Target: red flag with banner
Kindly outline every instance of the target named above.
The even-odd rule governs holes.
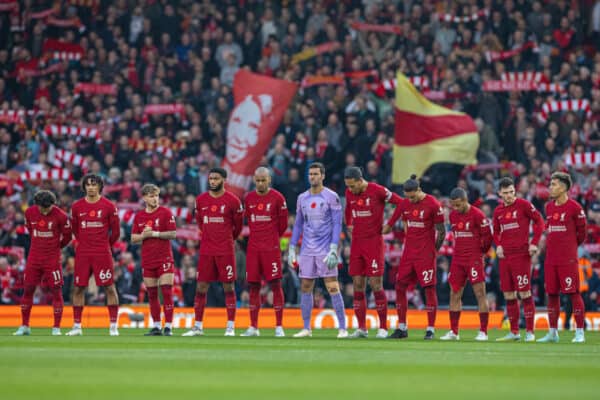
[[[241,198],[251,185],[253,175],[268,147],[291,101],[298,89],[298,84],[291,82],[256,74],[246,70],[239,70],[234,77],[233,89],[235,106],[231,113],[227,129],[227,139],[226,156],[223,162],[223,167],[228,171],[227,188]]]

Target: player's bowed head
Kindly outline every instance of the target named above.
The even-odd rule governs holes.
[[[463,214],[469,210],[469,206],[467,192],[462,188],[457,187],[452,190],[450,194],[450,204],[453,210]]]
[[[57,201],[56,197],[52,191],[46,190],[39,190],[34,196],[34,204],[39,207],[40,211],[43,215],[47,215],[50,211],[52,207]]]

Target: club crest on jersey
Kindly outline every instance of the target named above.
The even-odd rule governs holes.
[[[159,225],[159,218],[156,218],[154,222],[154,224],[157,228]]]
[[[366,206],[368,206],[369,208],[370,204],[370,199],[368,196],[366,199]]]
[[[270,211],[271,203],[267,203],[266,207],[266,211],[268,212]]]
[[[221,209],[220,210],[221,214],[224,214],[225,210],[225,205],[221,205]]]
[[[565,220],[566,213],[561,213],[560,217],[560,221],[562,222],[566,221]]]
[[[466,226],[466,230],[468,231],[470,226],[470,222],[467,222],[465,226]]]
[[[50,221],[48,223],[48,229],[51,230],[52,228],[53,223],[54,222]]]

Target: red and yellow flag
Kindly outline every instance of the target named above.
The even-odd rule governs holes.
[[[478,131],[473,121],[467,114],[449,109],[430,102],[419,92],[415,88],[402,73],[398,73],[397,80],[395,106],[395,137],[393,169],[392,179],[394,183],[401,183],[413,174],[420,177],[433,163],[444,162],[463,164],[474,164],[479,143]]]

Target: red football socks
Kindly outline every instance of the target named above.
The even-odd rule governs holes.
[[[560,299],[559,295],[552,295],[548,294],[548,309],[549,327],[556,329],[558,325],[558,321],[560,310]]]
[[[85,307],[81,306],[73,306],[74,323],[77,324],[81,324],[82,318],[83,308]]]
[[[365,292],[355,292],[353,297],[353,306],[356,318],[357,318],[359,329],[366,330],[366,310],[367,306],[366,303]]]
[[[480,331],[481,331],[487,334],[488,327],[489,313],[490,312],[481,312],[479,313],[480,325]]]
[[[112,323],[117,323],[118,317],[118,313],[119,305],[108,305],[109,319],[111,324]],[[159,315],[159,319],[160,321],[160,317]]]
[[[583,329],[585,326],[585,308],[583,300],[580,293],[574,293],[570,295],[570,296],[574,318],[576,323],[576,327]]]
[[[35,286],[26,286],[24,290],[23,296],[21,300],[21,304],[22,324],[24,326],[29,326],[30,318],[31,311],[33,303],[33,297],[35,290]]]
[[[206,293],[198,293],[197,291],[195,298],[194,307],[195,317],[195,321],[200,322],[203,320],[204,308],[205,310],[206,302]]]
[[[227,314],[227,317],[228,321],[233,321],[235,320],[236,308],[236,296],[235,291],[231,290],[233,291],[225,292],[225,302]]]
[[[428,327],[435,327],[435,323],[438,303],[437,297],[436,286],[429,286],[425,288],[426,303],[426,307],[428,320]]]
[[[63,313],[64,301],[63,302],[62,287],[52,288],[53,302],[54,323],[53,328],[60,328]]]
[[[160,286],[163,299],[163,310],[165,318],[165,323],[172,323],[173,319],[173,306],[174,308],[173,299],[173,292],[172,285],[162,285]]]
[[[260,297],[260,291],[261,285],[258,283],[249,283],[249,305],[250,321],[251,321],[250,325],[255,328],[259,327],[258,326],[258,317],[260,309],[261,304]]]
[[[161,322],[160,308],[160,304],[158,296],[158,287],[148,287],[147,290],[149,303],[150,311],[151,316],[154,323]]]
[[[458,335],[459,331],[459,322],[461,311],[449,311],[450,323],[452,332],[457,335]]]
[[[526,325],[526,332],[533,332],[534,330],[535,305],[532,297],[531,296],[525,299],[522,299],[524,312],[524,316]]]
[[[519,305],[517,299],[511,300],[506,300],[506,309],[510,325],[511,332],[514,334],[519,334],[519,320],[520,314]]]
[[[398,317],[398,322],[401,324],[406,324],[406,319],[408,304],[406,292],[407,292],[407,286],[401,285],[396,285],[396,306]]]
[[[387,330],[387,297],[384,290],[375,291],[374,294],[377,312],[378,313],[380,329]]]
[[[276,326],[282,326],[282,322],[284,305],[284,295],[283,290],[281,284],[281,280],[275,280],[270,282],[270,286],[273,293],[273,305],[275,313],[276,321]]]

